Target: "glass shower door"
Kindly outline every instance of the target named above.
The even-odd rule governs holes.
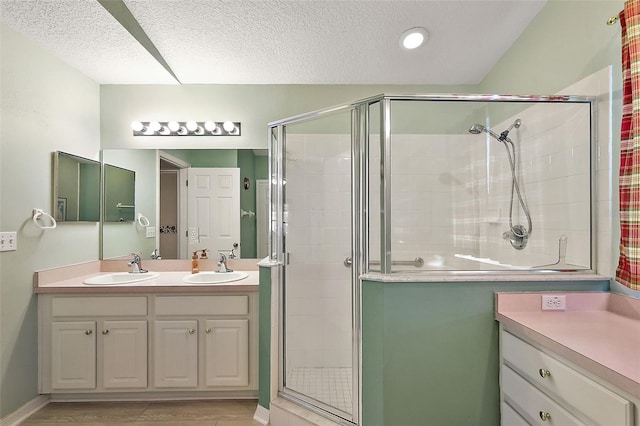
[[[283,163],[284,188],[283,192],[284,210],[283,214],[284,250],[287,255],[284,270],[283,298],[284,302],[284,394],[348,420],[353,420],[354,355],[352,277],[351,268],[345,265],[345,260],[352,255],[351,242],[351,144],[350,115],[315,120],[312,126],[308,124],[287,125]],[[317,128],[331,129],[332,133],[316,133]]]

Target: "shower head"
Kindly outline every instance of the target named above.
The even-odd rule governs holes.
[[[470,129],[469,128],[469,133],[474,134],[479,134],[487,129],[482,125],[480,124],[475,123],[477,124],[472,125]]]

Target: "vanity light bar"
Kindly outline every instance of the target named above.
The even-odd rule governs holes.
[[[220,122],[208,121],[201,122],[191,121],[182,122],[174,121],[150,121],[148,122],[134,121],[131,124],[134,136],[241,136],[241,123],[229,121]]]

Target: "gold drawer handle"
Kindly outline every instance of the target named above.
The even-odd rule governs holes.
[[[207,334],[211,334],[212,330],[211,328],[207,328],[206,331]]]
[[[109,330],[107,329],[105,330],[104,331],[103,329],[102,334],[105,335],[109,334]]]
[[[85,332],[85,336],[86,334],[87,336],[92,334],[93,332],[93,330],[86,330]]]
[[[544,421],[547,421],[551,419],[551,417],[550,413],[541,411],[539,413],[540,418]]]
[[[195,329],[191,328],[193,329],[189,329],[188,332],[191,336],[192,335],[195,333]]]
[[[542,378],[546,378],[551,376],[551,374],[549,370],[545,369],[539,369],[539,374]]]

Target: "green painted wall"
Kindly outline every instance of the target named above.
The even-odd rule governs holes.
[[[240,208],[246,211],[256,211],[255,156],[252,150],[239,150],[237,155],[238,165],[240,169]],[[257,258],[256,221],[256,216],[241,216],[240,222],[241,224],[241,252],[243,258]],[[249,178],[249,188],[245,189],[243,184],[244,178]]]
[[[267,267],[260,267],[259,270],[259,365],[259,384],[258,403],[263,407],[268,409],[270,405],[270,387],[271,379],[270,375],[271,353],[271,299],[272,295],[271,290],[271,268]]]
[[[194,149],[172,150],[163,150],[163,151],[182,159],[191,164],[191,167],[216,167],[220,168],[225,167],[237,167],[237,150],[233,149],[219,149],[215,150],[207,149]]]
[[[394,283],[363,282],[362,327],[363,426],[422,426],[427,425],[450,426],[494,426],[499,424],[499,375],[498,324],[494,319],[494,293],[501,291],[608,291],[609,280],[592,282],[486,282]]]
[[[0,115],[3,121],[0,130],[0,231],[17,231],[18,251],[0,253],[0,418],[6,416],[38,396],[37,329],[37,299],[33,292],[33,271],[99,259],[99,224],[94,222],[74,223],[60,223],[56,229],[46,231],[36,228],[31,219],[32,209],[40,208],[52,214],[53,200],[52,181],[53,171],[52,152],[61,151],[95,160],[99,159],[100,139],[99,85],[17,33],[0,23],[0,54]]]

